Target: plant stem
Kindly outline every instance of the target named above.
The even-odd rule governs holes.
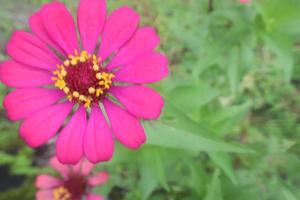
[[[213,0],[208,0],[208,12],[211,13],[214,9]]]

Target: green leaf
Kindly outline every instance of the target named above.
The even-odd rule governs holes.
[[[0,102],[1,102],[3,101],[6,91],[5,92],[6,88],[5,85],[4,85],[0,83]],[[0,109],[3,107],[2,104],[3,103],[0,103]]]
[[[166,99],[166,103],[164,109],[164,115],[162,119],[164,123],[179,129],[182,129],[195,134],[200,134],[205,136],[214,135],[214,133],[204,124],[200,122],[198,122],[192,119],[188,116],[182,111],[175,106],[171,102],[170,100]]]
[[[199,135],[196,135],[186,131],[177,129],[173,127],[159,123],[156,123],[152,125],[149,123],[145,123],[145,129],[147,133],[148,138],[147,143],[151,145],[180,149],[195,151],[216,152],[220,151],[223,152],[249,153],[253,153],[253,151],[243,148],[235,146],[222,142],[206,138]]]
[[[298,199],[289,189],[285,188],[282,189],[282,194],[285,199],[286,200],[298,200]]]
[[[286,35],[289,34],[295,35],[300,33],[299,24],[300,23],[299,16],[300,2],[297,0],[286,0],[283,4],[281,0],[266,0],[258,4],[267,26],[267,31],[272,32],[279,31]]]
[[[221,184],[219,178],[219,176],[220,172],[218,171],[217,170],[214,174],[213,178],[211,182],[208,186],[207,189],[207,193],[205,198],[203,199],[206,200],[223,200],[221,188]]]
[[[251,105],[250,103],[246,103],[244,104],[231,106],[220,109],[218,113],[216,113],[211,116],[210,116],[209,120],[211,123],[210,125],[212,128],[213,126],[217,136],[222,136],[232,131],[238,124],[238,123],[244,119],[244,117],[249,110]]]
[[[143,150],[141,160],[142,160],[141,167],[141,178],[140,185],[142,193],[142,199],[145,200],[149,197],[154,190],[159,184],[164,187],[167,191],[169,190],[163,164],[162,162],[161,153],[158,148],[148,148]]]
[[[209,155],[212,160],[216,165],[222,169],[234,184],[238,183],[237,182],[233,169],[232,164],[231,158],[228,155],[228,154],[220,152],[216,153],[210,152]]]
[[[146,165],[147,164],[142,164],[140,167],[141,176],[140,183],[140,188],[142,195],[142,200],[144,200],[148,199],[148,198],[158,185],[158,181],[154,175],[153,174],[151,169],[150,171],[150,166]]]
[[[284,78],[287,83],[290,82],[292,75],[294,62],[293,53],[293,42],[290,38],[289,36],[283,35],[280,33],[276,33],[278,34],[272,34],[269,36],[267,36],[263,39],[265,39],[266,43],[270,49],[277,57],[278,67],[279,65],[282,69],[284,73]]]
[[[234,93],[237,91],[239,84],[239,58],[239,54],[238,47],[234,47],[230,52],[230,54],[224,59],[226,59],[228,63],[227,64],[227,74],[229,82],[231,92]]]
[[[13,163],[14,161],[14,156],[7,154],[4,152],[0,151],[0,164],[4,164]]]
[[[218,96],[219,92],[216,90],[204,84],[201,84],[197,85],[190,85],[180,86],[173,89],[168,97],[172,99],[174,104],[175,104],[180,108],[187,111],[194,111],[198,109],[202,106],[210,102]]]

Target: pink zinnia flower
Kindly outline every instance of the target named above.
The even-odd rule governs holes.
[[[247,4],[251,2],[251,0],[240,0],[240,3]]]
[[[146,140],[144,130],[140,123],[140,119],[157,119],[160,115],[164,102],[161,96],[154,90],[143,85],[156,82],[168,76],[168,59],[162,54],[155,52],[160,40],[153,28],[149,27],[138,28],[139,20],[139,15],[129,7],[122,7],[114,11],[107,17],[105,0],[81,0],[77,12],[77,22],[81,43],[78,42],[76,27],[72,16],[63,3],[55,2],[46,4],[38,11],[31,16],[29,21],[31,32],[16,31],[7,45],[7,52],[12,59],[1,64],[0,71],[0,78],[3,83],[16,89],[5,98],[4,103],[9,119],[14,120],[24,120],[20,127],[20,134],[29,146],[34,148],[42,145],[55,136],[66,121],[66,125],[60,131],[56,144],[56,151],[58,159],[64,164],[75,164],[85,155],[87,159],[94,163],[108,160],[112,157],[114,146],[114,138],[118,139],[121,143],[129,148],[135,149],[141,146]],[[99,38],[102,39],[98,46]]]
[[[36,200],[79,200],[83,199],[92,200],[104,200],[101,196],[91,193],[91,189],[96,186],[103,184],[108,180],[109,176],[107,172],[100,172],[95,175],[90,175],[94,165],[85,160],[83,160],[76,165],[72,166],[65,165],[61,164],[55,157],[50,160],[50,164],[56,171],[60,173],[61,177],[60,178],[45,174],[38,175],[36,179],[36,186],[39,190],[36,194]]]

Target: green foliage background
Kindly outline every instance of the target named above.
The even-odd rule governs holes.
[[[166,53],[170,59],[170,77],[162,82],[153,86],[161,92],[167,101],[161,120],[144,123],[148,136],[148,143],[137,151],[130,151],[118,144],[113,161],[99,165],[96,169],[109,171],[111,175],[109,183],[94,190],[112,200],[275,200],[300,200],[300,126],[299,122],[300,118],[300,67],[300,0],[257,0],[248,5],[240,4],[238,0],[213,0],[210,8],[208,0],[108,0],[109,11],[126,4],[136,9],[141,13],[143,25],[155,26],[161,37],[160,51]],[[0,200],[20,199],[25,200],[34,199],[34,177],[39,173],[52,171],[44,166],[52,153],[52,143],[37,150],[28,149],[18,137],[18,125],[6,120],[4,111],[0,105]],[[48,0],[0,0],[0,60],[6,59],[5,45],[14,29],[27,29],[27,20],[31,13]],[[72,10],[76,10],[77,0],[63,0]],[[0,101],[9,90],[0,84]]]

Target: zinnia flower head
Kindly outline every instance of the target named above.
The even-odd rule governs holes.
[[[89,200],[104,200],[101,196],[91,193],[91,189],[96,186],[103,184],[108,180],[109,176],[107,172],[100,172],[95,175],[91,175],[91,172],[94,166],[94,165],[83,159],[77,165],[71,166],[61,164],[55,157],[50,160],[50,164],[60,175],[60,177],[56,177],[46,174],[42,174],[37,176],[36,181],[36,186],[38,190],[36,194],[36,200],[80,200],[84,199]]]
[[[23,120],[19,130],[21,136],[29,146],[34,148],[44,144],[59,132],[56,144],[56,151],[58,159],[64,164],[75,164],[84,156],[93,163],[109,160],[112,156],[114,149],[114,137],[128,148],[137,149],[146,141],[144,130],[140,123],[140,119],[155,119],[159,117],[164,103],[162,97],[154,90],[143,85],[156,82],[168,76],[168,61],[165,56],[155,51],[160,41],[154,29],[150,27],[139,28],[139,15],[129,7],[122,7],[106,15],[106,0],[80,0],[77,12],[77,18],[78,36],[72,15],[62,3],[56,1],[46,4],[29,18],[30,32],[19,30],[14,33],[7,46],[7,51],[11,59],[1,64],[0,71],[0,80],[7,85],[16,89],[7,96],[3,103],[10,120]]]
[[[251,2],[251,0],[240,0],[240,3],[245,4],[247,4]]]

